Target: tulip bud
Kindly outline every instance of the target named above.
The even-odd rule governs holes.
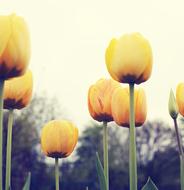
[[[4,108],[7,109],[21,109],[27,106],[31,100],[33,87],[33,81],[32,72],[30,71],[28,71],[22,76],[10,79],[5,81],[4,96]]]
[[[129,97],[129,89],[124,87],[119,87],[121,88],[116,89],[113,94],[112,96],[111,105],[112,113],[114,121],[119,125],[125,127],[129,127],[129,116],[130,112]],[[144,91],[142,88],[138,88],[140,89],[135,89],[134,96],[134,100],[135,118],[135,126],[141,126],[145,122],[147,113],[146,98]]]
[[[184,83],[179,83],[181,84],[178,84],[176,91],[176,100],[179,108],[179,112],[184,118]]]
[[[137,33],[132,33],[134,34],[128,34],[124,35],[118,39],[112,39],[106,51],[106,65],[109,72],[113,79],[114,79],[122,83],[134,83],[139,84],[149,79],[152,69],[152,51],[149,43],[141,34]]]
[[[41,134],[41,147],[42,149],[44,154],[49,157],[56,158],[64,158],[69,156],[73,151],[75,147],[78,140],[78,130],[71,122],[64,120],[55,120],[48,122],[43,128]]]
[[[24,74],[27,68],[29,62],[30,56],[30,42],[28,29],[26,24],[23,18],[19,17],[14,14],[7,16],[0,16],[0,29],[1,27],[0,34],[0,79],[6,79],[19,76]]]
[[[169,111],[170,116],[174,119],[176,119],[178,115],[178,105],[177,105],[175,97],[173,92],[171,88],[170,93],[168,105]]]
[[[111,112],[111,102],[112,94],[115,89],[121,85],[117,82],[111,79],[107,80],[108,79],[100,79],[93,85],[89,88],[88,95],[88,108],[90,113],[93,118],[94,119],[101,122],[102,121],[108,122],[113,121],[112,115]]]

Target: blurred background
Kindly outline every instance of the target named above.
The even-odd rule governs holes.
[[[53,159],[47,159],[42,153],[40,149],[40,130],[44,123],[57,117],[64,115],[62,109],[58,111],[59,104],[56,99],[48,99],[43,96],[35,96],[28,108],[24,109],[21,113],[17,111],[13,128],[12,169],[12,190],[21,190],[29,170],[32,175],[31,186],[31,190],[54,190],[55,179],[54,176],[54,164]],[[171,190],[180,188],[179,179],[179,158],[174,127],[162,121],[154,121],[145,123],[143,127],[137,128],[137,148],[139,189],[144,185],[148,177],[150,176],[160,190]],[[80,136],[77,147],[70,158],[60,160],[60,173],[61,171],[60,183],[61,189],[74,190],[85,190],[87,186],[90,190],[99,190],[99,183],[96,170],[95,159],[95,153],[99,152],[102,161],[102,124],[90,120],[84,127],[84,129]],[[110,189],[114,190],[117,189],[129,190],[128,157],[128,128],[119,127],[112,122],[108,126],[109,132],[109,150],[110,184]],[[4,128],[4,142],[6,142],[7,113],[5,113]],[[184,135],[184,127],[180,129]],[[183,122],[181,119],[180,123],[182,127]]]

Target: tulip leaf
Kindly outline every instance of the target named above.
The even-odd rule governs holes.
[[[31,178],[31,173],[29,171],[26,181],[22,190],[30,190]]]
[[[96,153],[96,167],[99,180],[100,184],[100,190],[107,190],[106,181],[106,180],[103,169],[100,159],[98,153]]]
[[[151,179],[150,177],[149,177],[146,183],[143,187],[142,190],[158,190],[158,189],[154,183]]]

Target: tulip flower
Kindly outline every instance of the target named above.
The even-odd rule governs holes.
[[[107,80],[108,79],[100,79],[93,85],[89,88],[88,95],[88,107],[90,114],[93,118],[94,119],[100,122],[102,121],[107,122],[113,121],[111,110],[111,106],[110,101],[111,103],[112,94],[115,89],[121,85],[117,82],[111,79]]]
[[[4,97],[4,108],[7,109],[21,109],[27,106],[31,100],[33,87],[33,81],[32,72],[30,71],[28,71],[22,76],[10,79],[5,82]]]
[[[176,92],[176,100],[179,108],[179,112],[184,118],[184,83],[179,83],[181,84],[178,84]]]
[[[55,168],[56,186],[56,190],[59,190],[59,172],[58,159],[68,157],[73,151],[77,143],[78,139],[78,130],[75,126],[75,125],[68,121],[64,120],[55,120],[48,122],[43,128],[41,134],[41,146],[44,154],[49,157],[55,158]]]
[[[0,29],[1,27],[0,36],[0,78],[2,79],[6,79],[19,76],[24,74],[27,68],[29,62],[30,56],[30,42],[28,29],[26,24],[23,18],[15,15],[16,14],[12,14],[8,16],[0,16]]]
[[[130,104],[129,123],[130,127],[129,128],[130,132],[129,134],[130,138],[129,149],[129,172],[130,186],[130,190],[137,190],[137,172],[136,149],[136,139],[135,130],[134,95],[134,84],[139,84],[144,82],[149,79],[152,71],[152,52],[151,47],[147,39],[144,38],[141,34],[137,33],[133,33],[131,34],[127,34],[122,36],[118,39],[112,39],[109,45],[106,50],[105,56],[107,68],[112,78],[117,81],[123,83],[128,83],[130,91],[129,96],[130,99],[129,104]]]
[[[173,120],[176,134],[176,138],[177,140],[179,153],[180,161],[180,180],[181,190],[184,190],[184,152],[183,152],[181,136],[180,135],[177,121],[178,113],[178,106],[179,104],[179,110],[181,111],[180,113],[182,114],[184,110],[182,106],[184,102],[182,98],[184,97],[183,95],[184,91],[184,84],[179,84],[177,88],[176,94],[178,105],[177,106],[176,100],[174,94],[172,90],[170,91],[169,102],[168,104],[169,112],[170,115]]]
[[[122,83],[134,83],[139,84],[149,79],[152,69],[152,51],[149,43],[141,34],[137,33],[132,33],[134,34],[127,34],[122,36],[118,39],[112,39],[107,49],[106,50],[106,65],[109,72],[113,79],[118,81]]]
[[[121,86],[120,85],[118,82],[117,82],[111,79],[107,80],[108,79],[100,79],[93,85],[89,88],[88,95],[88,107],[90,114],[92,117],[94,119],[100,122],[103,121],[103,141],[104,161],[104,174],[106,178],[106,182],[107,190],[108,190],[109,186],[109,182],[108,163],[108,139],[107,122],[113,121],[113,119],[111,111],[111,101],[112,95],[115,89]]]
[[[2,190],[2,183],[3,185],[2,178],[2,146],[3,138],[2,134],[3,130],[3,97],[4,81],[10,78],[16,77],[20,76],[24,74],[27,68],[29,62],[30,54],[30,42],[28,29],[26,24],[23,18],[15,15],[16,14],[11,14],[13,15],[5,16],[0,16],[0,29],[1,27],[0,34],[0,190]]]
[[[11,182],[11,155],[12,139],[12,135],[13,117],[13,113],[14,109],[21,109],[27,106],[30,101],[32,96],[33,82],[32,72],[29,70],[22,76],[10,79],[6,81],[5,80],[4,95],[4,108],[9,110],[8,125],[7,141],[7,145],[6,168],[6,190],[10,190],[9,189]]]
[[[130,112],[129,103],[129,89],[124,87],[120,87],[115,90],[112,96],[111,105],[112,113],[114,121],[119,125],[124,127],[128,127],[130,126],[129,117]],[[146,101],[146,97],[143,89],[141,88],[135,90],[134,99],[135,105],[134,103],[135,117],[135,126],[141,126],[145,122],[147,113]]]

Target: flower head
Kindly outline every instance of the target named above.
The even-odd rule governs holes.
[[[28,29],[26,24],[23,18],[15,15],[16,14],[12,14],[8,16],[0,16],[0,29],[1,27],[0,34],[0,78],[2,79],[6,79],[23,75],[25,72],[27,68],[29,62],[30,56],[30,41]]]
[[[121,85],[119,83],[111,79],[107,80],[108,79],[100,79],[93,85],[89,88],[88,95],[88,108],[90,113],[93,118],[94,119],[98,121],[104,121],[108,122],[113,121],[112,115],[111,112],[111,102],[112,94],[116,88],[117,88]]]
[[[168,105],[169,112],[170,116],[174,119],[176,119],[178,115],[178,105],[177,105],[175,97],[173,92],[171,89],[170,93]]]
[[[7,109],[21,109],[27,106],[31,100],[33,87],[33,81],[32,72],[29,70],[22,76],[10,79],[5,81],[4,94],[4,108]]]
[[[121,87],[117,89],[113,92],[111,103],[112,113],[114,120],[118,125],[125,127],[129,127],[129,114],[130,110],[129,105],[129,89],[125,87]],[[146,101],[146,97],[143,89],[141,88],[137,89],[135,89],[134,100],[135,118],[135,126],[141,126],[145,122],[147,113]]]
[[[149,43],[141,34],[137,33],[133,33],[131,34],[127,34],[122,36],[118,39],[112,39],[107,49],[106,50],[106,65],[109,72],[113,79],[114,79],[122,83],[134,83],[139,84],[149,79],[152,69],[152,52],[151,47]]]
[[[44,153],[47,156],[55,158],[61,158],[68,157],[73,151],[75,147],[78,140],[78,130],[75,126],[75,125],[68,121],[64,120],[53,120],[49,122],[43,127],[41,134],[41,146]]]

